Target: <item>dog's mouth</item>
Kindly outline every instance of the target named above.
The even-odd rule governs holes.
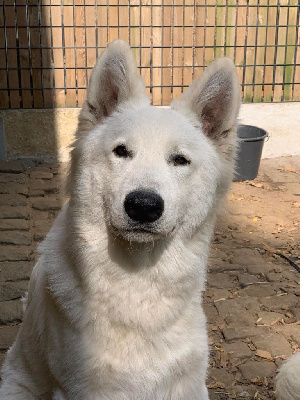
[[[144,226],[136,226],[118,227],[111,225],[112,228],[115,234],[120,235],[125,239],[129,241],[146,242],[154,241],[155,240],[164,238],[171,235],[174,232],[175,228],[174,226],[170,232],[164,232],[160,230],[156,227]]]
[[[159,233],[157,232],[153,229],[146,227],[136,227],[134,228],[129,228],[125,229],[125,231],[131,233],[131,232],[138,233],[147,233],[155,235]]]

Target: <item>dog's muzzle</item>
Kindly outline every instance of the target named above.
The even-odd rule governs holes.
[[[136,221],[140,223],[150,223],[158,220],[161,216],[164,210],[164,201],[161,196],[156,193],[152,191],[140,190],[136,190],[129,193],[126,197],[124,203],[124,207],[127,214],[131,220]]]

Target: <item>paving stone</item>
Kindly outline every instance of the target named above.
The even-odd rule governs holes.
[[[239,290],[238,292],[239,296],[244,297],[248,297],[259,298],[267,296],[271,296],[276,294],[276,292],[272,286],[268,283],[266,284],[257,284],[251,285]]]
[[[246,268],[248,272],[249,273],[255,275],[264,275],[269,271],[269,267],[267,263],[263,264],[256,264],[250,265],[252,264],[247,265]]]
[[[274,330],[277,330],[275,331],[289,340],[291,340],[295,341],[298,345],[300,348],[300,332],[299,325],[285,324],[287,325],[278,325],[274,327]]]
[[[270,310],[275,311],[285,310],[295,306],[299,303],[299,299],[294,295],[290,293],[286,295],[279,295],[268,297],[261,297],[260,300],[261,304]]]
[[[48,171],[38,170],[32,171],[30,174],[30,178],[35,179],[43,179],[48,180],[53,178],[53,173],[49,172],[49,168]]]
[[[297,197],[299,197],[300,195],[300,187],[299,182],[295,183],[285,183],[282,185],[284,188],[286,190],[291,194]]]
[[[234,264],[245,265],[246,267],[250,264],[264,264],[266,261],[260,254],[257,250],[247,249],[249,248],[245,248],[243,249],[239,249],[239,251],[235,254],[234,255],[231,261]]]
[[[254,399],[255,394],[257,391],[257,387],[256,387],[252,385],[235,385],[234,388],[234,390],[237,396],[237,399],[247,399],[251,400]]]
[[[60,168],[60,166],[66,164],[64,163],[59,164],[61,163],[54,161],[53,161],[51,162],[46,162],[48,163],[44,164],[52,170],[55,170]]]
[[[292,354],[293,350],[288,341],[284,338],[278,334],[274,333],[270,333],[264,337],[256,337],[252,338],[252,341],[254,345],[255,345],[257,349],[262,350],[268,351],[273,357],[280,356],[288,356]]]
[[[256,320],[257,325],[263,325],[270,326],[275,324],[277,320],[278,321],[282,321],[284,318],[284,314],[280,313],[272,312],[262,311],[258,313],[258,317],[257,322]]]
[[[1,174],[0,172],[0,183],[14,182],[15,183],[25,183],[27,180],[27,178],[25,174],[14,174],[10,173]]]
[[[270,180],[274,182],[283,184],[288,183],[299,183],[299,176],[296,175],[298,174],[287,172],[289,171],[284,171],[276,169],[269,169],[269,170],[265,172],[265,174]]]
[[[226,323],[231,327],[236,326],[242,326],[246,327],[250,326],[254,326],[257,319],[253,311],[253,313],[243,311],[245,312],[233,312],[231,313],[227,316],[225,318]]]
[[[4,220],[0,220],[0,231],[28,231],[30,226],[28,220],[20,219],[2,219]]]
[[[0,282],[9,281],[27,280],[30,278],[33,266],[33,263],[28,261],[12,261],[8,262],[1,262],[0,265]]]
[[[234,382],[234,378],[233,374],[228,373],[224,368],[211,368],[210,373],[210,377],[219,382],[225,382],[229,384],[229,385],[233,383]]]
[[[256,275],[248,274],[240,274],[238,275],[238,279],[240,283],[241,284],[245,284],[250,283],[262,281]]]
[[[207,282],[209,286],[216,288],[232,288],[236,285],[228,275],[223,273],[212,273],[208,275],[208,280]]]
[[[268,334],[269,330],[267,327],[237,327],[233,328],[226,328],[222,331],[225,338],[228,342],[230,342],[259,336]]]
[[[28,193],[28,196],[31,197],[43,197],[45,196],[45,192],[42,190],[32,190],[30,189]]]
[[[4,231],[0,231],[0,244],[6,244],[25,245],[29,246],[32,242],[32,236],[30,233],[26,232],[20,232]]]
[[[31,181],[29,187],[30,191],[37,190],[47,192],[58,192],[59,188],[59,186],[58,181],[54,179],[48,180],[38,179],[36,179]]]
[[[5,301],[0,303],[0,324],[6,324],[11,323],[17,321],[21,321],[22,319],[23,314],[22,309],[22,304],[21,300],[12,300],[10,301]]]
[[[213,260],[214,259],[219,259],[226,262],[230,257],[229,256],[226,252],[214,246],[212,246],[210,250],[209,258]]]
[[[51,170],[51,169],[48,165],[48,163],[43,163],[45,164],[35,166],[34,171],[50,172]]]
[[[287,279],[289,281],[294,281],[298,283],[299,281],[299,275],[295,269],[293,268],[291,269],[287,269],[283,271],[282,272],[281,274],[283,278]]]
[[[17,194],[1,194],[0,197],[0,206],[23,206],[27,205],[27,200],[25,196]]]
[[[269,272],[265,274],[266,278],[269,282],[281,282],[285,280],[285,278],[282,274],[282,273]]]
[[[7,326],[0,326],[0,350],[7,350],[13,343],[15,339],[19,329],[19,325],[11,325]]]
[[[217,323],[215,322],[219,320],[219,316],[217,311],[215,307],[213,305],[209,304],[205,303],[207,304],[203,304],[203,308],[207,319],[209,323],[213,324],[214,325]]]
[[[55,199],[51,198],[40,198],[42,199],[33,200],[32,203],[32,207],[38,210],[59,210],[61,207],[61,205],[59,201]]]
[[[0,194],[4,194],[17,193],[22,195],[26,195],[28,193],[28,189],[26,185],[24,184],[17,183],[13,182],[8,182],[10,183],[0,183]]]
[[[244,313],[247,311],[252,312],[252,313],[260,311],[260,304],[258,300],[253,298],[244,298],[238,297],[236,298],[230,299],[222,301],[215,303],[215,307],[216,307],[218,311],[220,316],[224,317],[228,315],[230,315],[234,313]]]
[[[34,225],[34,239],[38,241],[43,240],[47,234],[50,230],[53,224],[53,221],[48,219],[46,220],[36,221]]]
[[[10,161],[0,160],[0,173],[15,173],[15,174],[23,172],[24,169],[22,163],[18,161]]]
[[[20,281],[18,282],[10,282],[0,283],[0,302],[17,299],[22,297],[28,289],[28,282],[26,281]]]
[[[275,374],[276,368],[275,364],[273,362],[261,361],[247,361],[246,363],[238,366],[238,368],[245,379],[250,380],[258,378],[271,377]]]
[[[245,272],[246,270],[245,266],[242,266],[238,264],[233,264],[223,261],[218,261],[213,259],[211,260],[210,261],[209,268],[209,272],[216,273],[214,272],[220,273],[224,272],[224,273],[228,274],[231,272],[238,273]]]
[[[236,342],[232,343],[226,343],[222,344],[222,348],[228,353],[229,353],[231,358],[234,358],[243,359],[252,357],[253,353],[252,352],[246,343],[242,342]]]
[[[29,217],[29,213],[27,207],[23,206],[14,206],[16,207],[8,206],[0,206],[0,219],[5,219],[9,218],[16,219],[28,219]]]
[[[30,256],[31,250],[29,246],[16,246],[4,245],[0,245],[0,261],[28,261],[30,260]]]
[[[226,299],[231,295],[231,291],[227,289],[221,289],[209,287],[206,290],[206,296],[208,296],[214,303],[217,302],[222,301]]]
[[[43,211],[35,209],[32,208],[30,213],[31,217],[31,220],[35,222],[34,223],[37,221],[42,221],[46,220],[50,218],[50,211]]]
[[[291,307],[290,310],[293,314],[298,322],[299,320],[300,322],[300,302],[299,300],[299,304],[294,307]],[[300,332],[300,329],[299,330]]]

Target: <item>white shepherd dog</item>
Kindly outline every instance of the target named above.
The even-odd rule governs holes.
[[[298,351],[284,362],[282,366],[280,367],[279,372],[276,383],[276,390],[279,399],[284,400],[300,400],[300,351]]]
[[[169,109],[157,109],[150,105],[128,44],[118,40],[109,45],[98,60],[91,77],[86,99],[80,115],[76,141],[73,152],[68,187],[70,199],[61,212],[40,249],[41,256],[32,274],[23,322],[16,340],[9,352],[3,368],[3,383],[0,393],[1,400],[57,399],[76,400],[207,400],[208,393],[205,383],[208,360],[206,321],[201,304],[206,277],[206,263],[218,204],[227,191],[233,176],[236,147],[236,126],[240,103],[239,83],[233,63],[227,58],[219,59],[210,65],[200,78],[191,85],[181,100],[174,101]]]

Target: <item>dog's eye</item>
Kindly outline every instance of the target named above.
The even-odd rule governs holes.
[[[186,165],[190,164],[190,161],[182,155],[175,155],[172,159],[172,161],[174,165],[175,166],[179,166]]]
[[[126,158],[130,157],[131,155],[131,154],[124,145],[120,145],[116,147],[113,151],[114,154],[119,157]]]

